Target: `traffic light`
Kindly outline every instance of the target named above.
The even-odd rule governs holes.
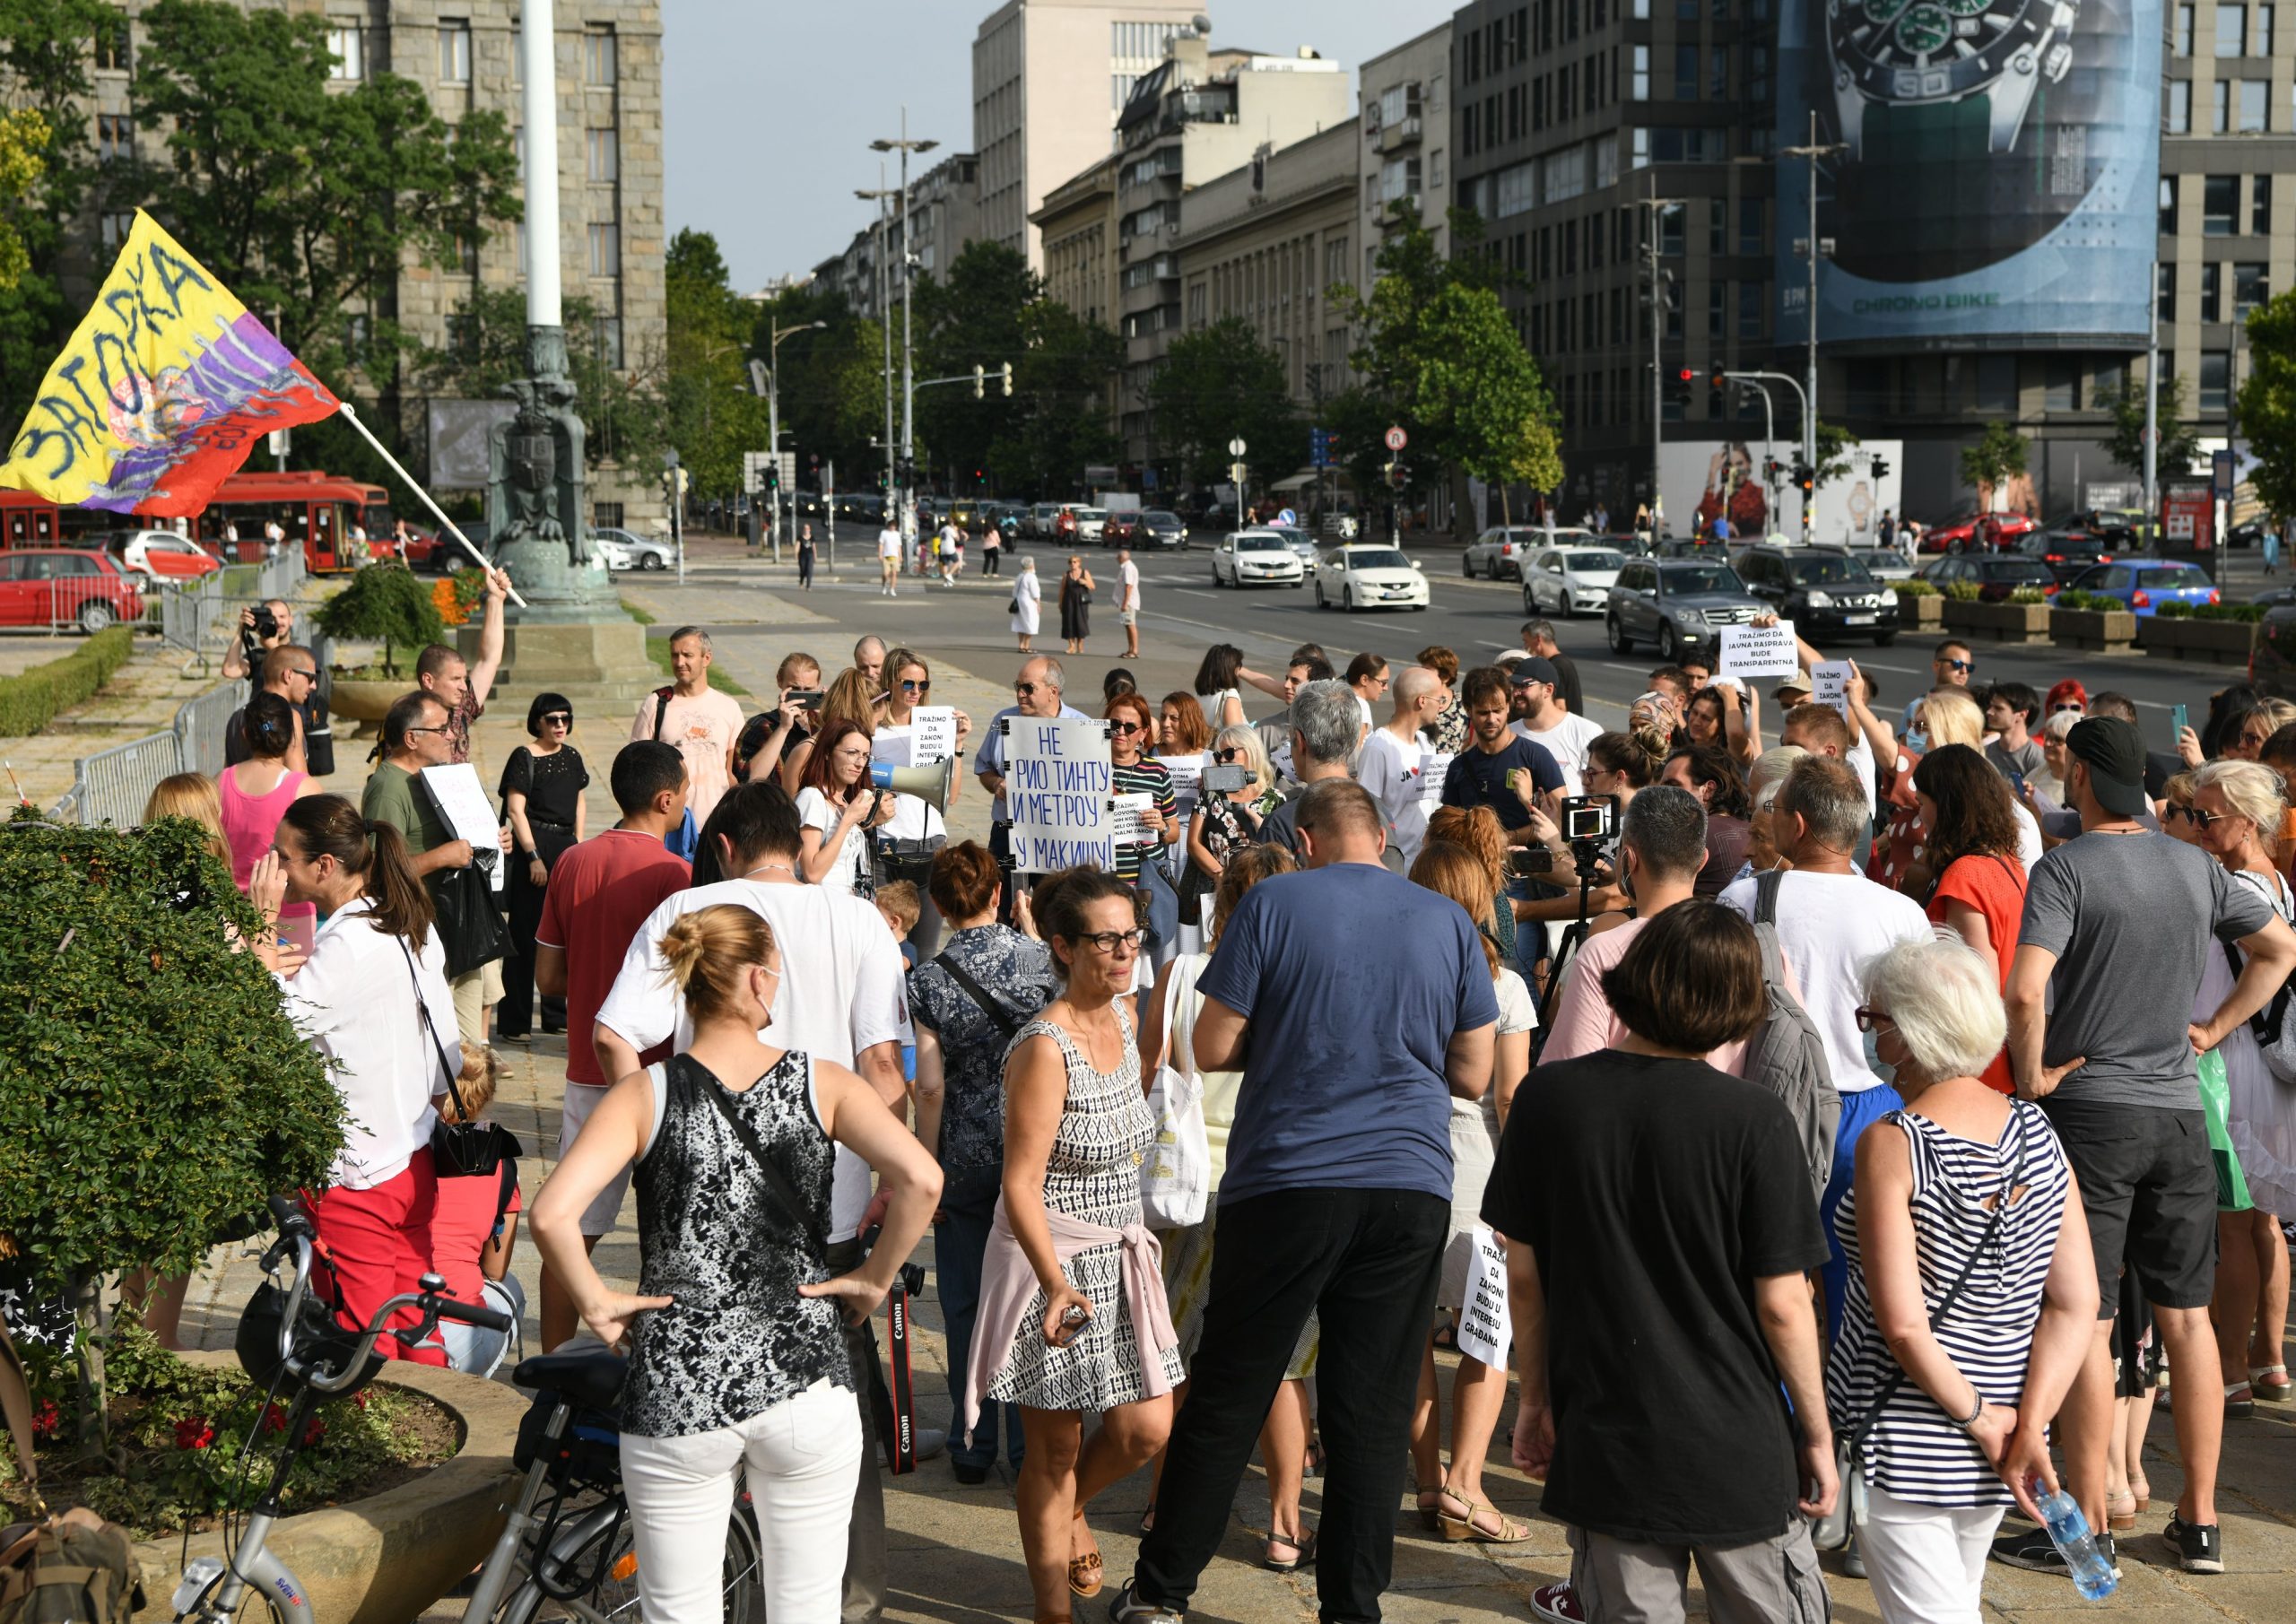
[[[1667,399],[1670,404],[1687,406],[1691,401],[1692,386],[1695,374],[1693,369],[1686,366],[1679,369],[1668,387]]]
[[[1773,485],[1784,477],[1787,468],[1780,459],[1770,457],[1764,460],[1763,468],[1765,483]]]
[[[1887,475],[1891,469],[1891,464],[1884,458],[1876,456],[1871,459],[1869,469],[1869,476],[1877,482]]]
[[[1010,397],[1013,391],[1013,367],[1011,361],[1004,361],[1001,367],[1002,393],[1004,396]]]
[[[1794,482],[1805,499],[1813,493],[1815,481],[1814,470],[1806,464],[1796,464],[1793,471]]]
[[[1405,468],[1400,461],[1392,461],[1387,465],[1387,476],[1391,487],[1399,491],[1405,489],[1408,482]]]
[[[973,396],[977,401],[985,397],[985,367],[977,363],[973,368]]]
[[[780,478],[778,456],[765,465],[763,470],[763,488],[768,494],[778,492]]]

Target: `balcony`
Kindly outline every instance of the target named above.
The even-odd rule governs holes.
[[[1420,115],[1413,114],[1393,123],[1383,126],[1378,134],[1378,150],[1384,154],[1418,144],[1423,137],[1422,119]]]

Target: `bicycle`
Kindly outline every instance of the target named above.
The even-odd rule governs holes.
[[[474,1584],[465,1618],[493,1624],[530,1624],[548,1602],[587,1624],[606,1624],[637,1617],[637,1560],[618,1469],[618,1438],[610,1412],[621,1388],[625,1361],[602,1349],[538,1356],[520,1362],[512,1379],[536,1393],[537,1427],[521,1427],[517,1463],[526,1471],[519,1495]],[[309,1291],[316,1228],[300,1204],[272,1198],[280,1238],[263,1255],[262,1270],[272,1277],[292,1257],[277,1346],[278,1368],[295,1387],[280,1456],[228,1560],[206,1555],[188,1563],[170,1603],[177,1624],[218,1624],[238,1618],[252,1594],[275,1624],[317,1624],[303,1583],[267,1545],[281,1509],[281,1494],[318,1403],[364,1387],[382,1368],[372,1350],[386,1333],[410,1347],[427,1342],[442,1318],[506,1333],[513,1328],[508,1315],[444,1296],[444,1279],[422,1275],[418,1292],[392,1297],[355,1338],[318,1310]],[[726,1617],[731,1624],[763,1624],[761,1559],[744,1492],[728,1520]],[[391,1331],[389,1319],[407,1307],[420,1311],[416,1324]]]

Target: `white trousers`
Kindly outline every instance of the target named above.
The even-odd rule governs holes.
[[[744,1467],[759,1533],[767,1615],[777,1624],[838,1624],[848,1530],[862,1452],[862,1430],[853,1394],[823,1381],[734,1427],[674,1437],[622,1437],[620,1453],[639,1565],[644,1624],[705,1624],[723,1619],[722,1568],[736,1480]]]
[[[2006,1507],[1945,1507],[1901,1499],[1875,1485],[1869,1489],[1867,1510],[1856,1532],[1883,1624],[1977,1624],[1980,1615],[1981,1586],[1990,1543]]]

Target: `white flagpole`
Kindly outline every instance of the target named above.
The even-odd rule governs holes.
[[[482,552],[474,546],[382,442],[367,428],[348,399],[338,402],[340,413],[367,441],[483,569],[493,568]],[[529,606],[512,586],[507,595],[522,608]]]

